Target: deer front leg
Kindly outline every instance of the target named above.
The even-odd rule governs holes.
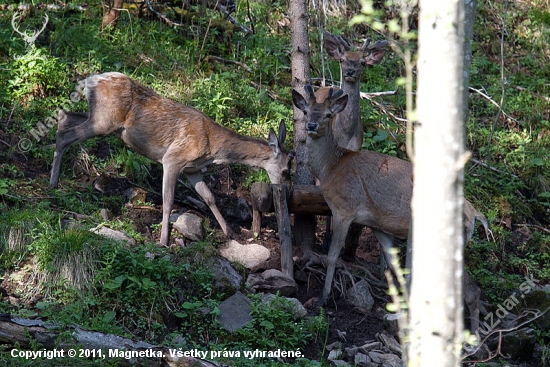
[[[173,165],[168,164],[164,163],[163,166],[163,176],[162,191],[163,205],[162,209],[163,215],[162,223],[160,244],[163,246],[168,246],[170,233],[169,220],[174,199],[175,188],[178,176],[179,176],[180,168]]]
[[[56,144],[52,166],[49,189],[57,187],[59,179],[62,157],[67,148],[76,142],[84,141],[96,135],[92,128],[88,118],[88,114],[82,113],[67,112],[60,110],[58,114],[58,129],[56,135]]]
[[[232,231],[229,227],[226,222],[216,205],[214,196],[213,195],[203,180],[202,174],[199,171],[194,173],[185,173],[185,174],[195,189],[198,194],[202,197],[205,202],[209,207],[220,226],[222,230],[226,236],[231,237],[232,235]]]
[[[335,271],[336,263],[343,245],[352,220],[351,219],[347,219],[333,212],[333,233],[330,248],[328,254],[326,278],[320,304],[325,304],[330,294]]]
[[[378,240],[381,246],[382,251],[380,261],[380,266],[381,278],[384,279],[384,271],[387,266],[395,275],[395,270],[391,262],[391,256],[390,251],[393,246],[393,241],[391,237],[385,233],[377,230],[372,230]]]

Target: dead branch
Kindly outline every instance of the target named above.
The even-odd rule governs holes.
[[[207,56],[206,60],[210,60],[222,63],[230,64],[234,64],[239,66],[243,68],[248,72],[252,72],[252,69],[247,65],[241,62],[234,60],[223,59],[223,58],[215,56]]]

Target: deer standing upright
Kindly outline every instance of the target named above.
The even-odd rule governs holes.
[[[340,36],[335,36],[325,30],[324,35],[324,46],[328,54],[340,63],[340,89],[348,95],[348,102],[343,111],[336,115],[334,126],[334,134],[339,146],[354,151],[360,151],[363,143],[363,126],[361,120],[360,102],[361,98],[361,78],[365,67],[379,64],[385,54],[385,49],[389,45],[389,41],[380,41],[370,44],[371,39],[367,38],[364,43],[359,49],[352,51],[350,45]],[[355,251],[363,226],[353,224],[346,239],[345,256],[352,259],[355,255]],[[327,217],[325,238],[323,248],[327,250],[330,242],[330,219]],[[324,100],[331,88],[320,88],[317,93],[317,98]]]
[[[85,87],[89,108],[89,117],[85,114],[60,111],[54,156],[49,187],[54,188],[58,184],[62,155],[71,144],[84,141],[95,136],[118,132],[125,144],[140,154],[162,164],[163,168],[162,194],[163,198],[163,217],[160,243],[167,246],[169,238],[169,218],[173,202],[176,183],[181,171],[185,174],[197,192],[210,208],[225,234],[230,235],[230,229],[216,206],[214,197],[203,180],[201,169],[211,163],[238,163],[266,169],[272,183],[287,183],[290,179],[290,168],[293,152],[287,152],[283,146],[287,129],[281,120],[278,137],[271,128],[268,141],[242,136],[233,131],[218,124],[196,109],[163,97],[120,73],[112,72],[92,76],[86,79]]]
[[[373,151],[356,152],[340,147],[334,133],[335,116],[343,110],[348,102],[348,96],[340,92],[329,91],[325,100],[317,101],[312,87],[308,85],[304,88],[308,95],[307,99],[294,89],[292,95],[294,105],[304,112],[307,133],[308,163],[314,175],[319,179],[321,191],[333,214],[334,232],[328,255],[327,272],[321,300],[321,304],[325,303],[330,293],[337,260],[350,225],[354,223],[370,227],[383,248],[385,254],[389,257],[389,251],[393,245],[392,237],[403,239],[407,238],[411,219],[411,201],[413,184],[412,167],[410,162]],[[465,241],[469,240],[473,233],[475,220],[479,220],[487,230],[487,220],[468,201],[464,200]]]

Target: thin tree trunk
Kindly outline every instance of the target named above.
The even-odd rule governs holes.
[[[109,0],[109,6],[107,12],[103,15],[102,22],[102,30],[108,27],[115,28],[117,24],[121,11],[118,9],[122,9],[123,5],[123,0]]]
[[[464,79],[463,98],[463,108],[464,130],[464,139],[466,136],[466,129],[469,116],[469,95],[470,75],[470,71],[472,56],[472,45],[477,5],[477,0],[466,0],[464,3],[464,42],[463,47],[464,51],[463,75]]]
[[[307,5],[305,0],[291,0],[289,7],[291,26],[291,40],[292,48],[291,52],[292,60],[292,80],[291,84],[294,89],[303,92],[304,86],[310,82],[309,65],[309,57],[310,51],[309,46]],[[307,156],[306,141],[307,135],[305,127],[303,123],[303,113],[294,106],[293,122],[294,126],[294,143],[296,154],[296,170],[294,183],[298,185],[310,185],[314,184],[314,178],[307,165]],[[294,229],[295,243],[302,246],[304,250],[304,255],[309,255],[315,239],[315,217],[310,215],[295,215],[294,220]]]
[[[410,309],[411,320],[409,366],[459,366],[463,327],[462,314],[462,257],[463,233],[462,226],[464,145],[463,128],[463,29],[464,19],[463,2],[455,0],[422,0],[420,4],[419,29],[418,96],[417,102],[418,122],[415,132],[415,156],[413,202],[413,240],[415,254],[413,258]]]

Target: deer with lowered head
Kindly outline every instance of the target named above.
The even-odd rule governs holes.
[[[337,260],[349,228],[352,223],[369,226],[378,240],[389,263],[389,251],[393,245],[392,237],[403,239],[407,238],[411,219],[411,201],[413,185],[412,164],[405,160],[372,151],[352,151],[339,146],[334,133],[335,116],[343,110],[348,102],[348,96],[339,91],[330,90],[326,98],[316,98],[312,87],[308,84],[305,88],[307,99],[295,90],[291,91],[294,105],[303,111],[308,137],[306,142],[308,153],[308,163],[313,173],[319,180],[322,193],[333,214],[334,231],[328,255],[326,278],[320,303],[324,304],[330,294]],[[487,219],[473,207],[468,201],[464,200],[465,241],[469,240],[473,234],[475,220],[479,220],[487,230]],[[476,325],[479,310],[475,300],[467,300],[472,320],[472,327]]]
[[[270,128],[268,141],[243,136],[215,122],[198,110],[163,97],[121,73],[109,72],[88,77],[85,81],[85,92],[89,107],[89,114],[59,111],[58,128],[50,181],[50,188],[57,187],[63,153],[71,144],[84,141],[95,136],[117,132],[125,144],[140,154],[163,165],[162,195],[163,199],[163,215],[160,244],[167,246],[169,239],[169,218],[173,203],[176,183],[180,172],[184,173],[198,193],[209,207],[226,235],[231,235],[231,230],[216,206],[214,197],[202,178],[201,169],[210,164],[237,163],[265,169],[273,183],[290,183],[290,165],[294,155],[293,151],[289,152],[283,147],[287,129],[281,120],[278,137]]]

